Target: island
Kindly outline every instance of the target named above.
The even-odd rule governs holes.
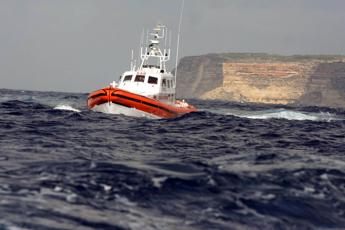
[[[345,108],[345,56],[337,55],[295,55],[291,56],[273,55],[261,53],[224,53],[220,54],[211,54],[185,57],[180,60],[177,73],[177,98],[197,98],[211,100],[222,100],[247,103],[287,104],[307,106],[340,107]]]

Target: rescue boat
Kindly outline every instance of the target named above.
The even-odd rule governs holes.
[[[87,102],[88,108],[94,111],[112,114],[121,114],[129,116],[156,118],[174,118],[197,110],[194,106],[190,105],[184,100],[176,100],[176,76],[166,70],[166,64],[170,59],[171,49],[167,45],[167,39],[168,31],[166,27],[162,25],[157,25],[150,34],[152,39],[146,41],[144,47],[143,36],[141,42],[140,55],[141,63],[137,68],[134,59],[132,50],[131,69],[123,73],[118,80],[118,82],[113,81],[109,86],[93,92],[89,94]],[[160,41],[165,40],[164,50],[160,48]]]

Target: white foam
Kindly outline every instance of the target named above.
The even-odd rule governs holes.
[[[68,111],[79,112],[77,113],[81,112],[80,110],[76,109],[69,105],[59,105],[57,106],[53,109],[58,110],[64,110]]]
[[[287,110],[280,110],[282,111],[266,112],[264,111],[260,113],[251,115],[243,115],[239,117],[244,117],[252,119],[278,119],[297,120],[310,120],[312,121],[321,120],[319,116],[304,113],[300,112],[291,111]]]
[[[234,110],[228,111],[224,114],[229,115],[231,115],[244,118],[253,119],[278,119],[297,120],[322,121],[327,121],[340,120],[340,118],[338,118],[334,115],[330,113],[322,113],[324,112],[316,113],[304,112],[288,110],[284,109],[273,109],[273,110],[251,111],[246,111]]]
[[[204,109],[201,111],[208,111],[214,113],[225,115],[230,115],[244,118],[253,119],[264,119],[262,120],[271,119],[278,119],[297,120],[304,121],[302,120],[317,121],[326,121],[328,122],[338,120],[343,120],[345,119],[334,114],[327,112],[308,112],[296,111],[284,109],[273,109],[257,111],[253,111],[233,109]]]

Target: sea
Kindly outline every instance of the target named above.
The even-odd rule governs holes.
[[[89,111],[86,106],[87,94],[78,93],[41,92],[0,89],[0,230],[55,230],[59,229],[80,230],[128,230],[146,230],[239,229],[345,229],[345,109],[313,107],[258,105],[220,101],[187,100],[199,110],[174,119],[148,119],[106,114]]]

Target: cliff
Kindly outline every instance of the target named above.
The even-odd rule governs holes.
[[[345,107],[345,56],[285,56],[262,54],[238,54],[230,53],[228,54],[211,54],[207,55],[182,58],[178,68],[177,92],[177,96],[181,98],[195,98],[225,100],[240,102],[244,102],[278,104],[293,104],[317,106],[340,107]]]
[[[183,98],[198,98],[203,94],[223,85],[223,68],[222,70],[223,59],[218,55],[205,55],[203,56],[185,57],[181,59],[178,68],[177,76],[182,76],[177,78],[176,86],[177,88],[177,96]]]

